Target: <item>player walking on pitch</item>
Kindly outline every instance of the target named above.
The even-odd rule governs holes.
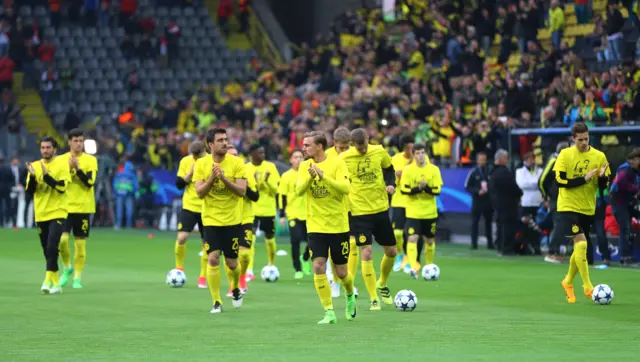
[[[198,288],[207,288],[206,272],[207,270],[207,245],[204,238],[204,228],[202,222],[201,212],[203,203],[196,193],[195,182],[193,178],[195,165],[197,161],[207,155],[204,143],[201,141],[194,141],[189,146],[190,155],[183,157],[180,162],[176,180],[176,187],[184,192],[182,200],[182,209],[178,226],[177,240],[175,246],[175,251],[176,269],[184,271],[184,263],[186,252],[186,244],[189,236],[197,224],[202,242],[202,252],[200,266],[200,272],[198,280]]]
[[[207,280],[213,301],[212,314],[222,313],[222,300],[220,296],[221,277],[220,266],[220,255],[224,254],[226,265],[231,273],[231,282],[233,290],[232,303],[234,307],[238,308],[242,306],[242,293],[239,286],[240,269],[238,263],[238,256],[239,242],[243,235],[241,226],[242,218],[242,200],[246,193],[247,183],[246,169],[242,161],[238,158],[227,154],[228,137],[224,129],[217,128],[208,130],[206,134],[206,141],[212,152],[211,156],[206,156],[196,161],[193,178],[195,182],[196,192],[199,198],[203,199],[202,218],[205,240],[209,247],[207,251],[208,255]]]
[[[406,204],[406,225],[408,237],[407,250],[408,261],[412,267],[410,273],[414,280],[418,278],[417,262],[418,248],[418,239],[423,236],[425,240],[425,254],[426,264],[433,264],[436,246],[435,241],[436,226],[438,214],[436,196],[440,194],[443,183],[439,168],[428,161],[425,146],[421,144],[415,144],[413,151],[415,162],[404,169],[402,176],[402,187],[401,192],[408,196]]]
[[[576,302],[573,284],[576,275],[579,271],[583,284],[583,290],[586,297],[591,299],[593,291],[593,286],[589,276],[588,260],[593,254],[592,248],[588,248],[589,238],[589,232],[595,214],[597,190],[607,188],[610,171],[606,157],[602,152],[590,146],[588,127],[583,123],[576,123],[572,128],[572,139],[575,145],[561,150],[554,166],[557,184],[559,188],[557,205],[558,215],[558,223],[555,227],[566,237],[571,238],[575,244],[570,260],[569,271],[561,283],[566,295],[567,302],[572,303]]]
[[[26,164],[28,175],[26,186],[26,191],[34,195],[34,204],[35,220],[38,230],[40,240],[46,261],[46,268],[45,279],[40,290],[45,294],[55,294],[63,292],[59,283],[59,270],[58,266],[59,244],[68,213],[67,196],[66,191],[70,181],[69,164],[62,158],[56,157],[57,143],[52,137],[46,136],[40,142],[40,150],[42,159],[36,162]]]
[[[308,240],[313,259],[314,283],[322,305],[325,310],[325,317],[317,324],[333,324],[338,322],[333,307],[332,295],[329,282],[326,274],[326,265],[329,254],[336,268],[336,277],[340,278],[345,290],[347,298],[346,319],[353,320],[356,316],[356,302],[353,287],[353,278],[348,272],[347,265],[349,254],[349,228],[348,213],[344,199],[349,193],[348,171],[343,160],[337,157],[327,158],[325,151],[327,144],[326,136],[321,132],[312,132],[305,134],[303,141],[304,151],[309,158],[301,164],[299,175],[296,186],[296,193],[306,196],[307,208],[307,220]]]
[[[84,132],[77,128],[71,130],[68,134],[68,144],[71,151],[59,156],[62,161],[68,162],[71,180],[66,191],[68,202],[68,215],[59,245],[59,250],[64,269],[60,279],[60,286],[65,287],[73,273],[73,289],[82,289],[81,277],[86,261],[86,241],[89,236],[91,214],[95,214],[96,208],[94,186],[98,170],[98,163],[95,157],[84,152]],[[72,267],[70,261],[70,249],[69,240],[70,232],[73,232],[74,242],[74,262]]]
[[[370,297],[370,310],[381,310],[377,291],[385,304],[393,304],[393,300],[387,284],[388,277],[392,269],[397,252],[396,243],[388,213],[389,205],[389,196],[395,192],[395,175],[391,159],[388,153],[381,145],[369,145],[369,137],[364,129],[360,128],[351,131],[351,140],[353,147],[339,156],[346,164],[351,184],[349,196],[351,214],[350,223],[350,236],[355,239],[362,261],[362,275]],[[376,282],[375,270],[373,265],[372,248],[373,236],[384,249],[384,254],[380,267],[381,273],[380,280]]]
[[[406,200],[407,196],[400,192],[401,187],[402,173],[405,167],[413,162],[413,154],[414,138],[410,135],[403,135],[400,139],[400,149],[403,151],[396,154],[392,157],[392,164],[394,168],[396,177],[396,192],[393,194],[391,202],[392,214],[392,226],[394,230],[394,236],[396,241],[397,257],[393,267],[393,271],[401,271],[406,262],[406,255],[402,255],[406,247],[405,243],[406,235],[405,225],[406,221]]]

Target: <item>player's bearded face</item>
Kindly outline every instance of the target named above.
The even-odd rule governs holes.
[[[224,155],[227,153],[228,143],[227,145],[228,140],[226,134],[217,134],[212,145],[211,143],[210,146],[213,152],[218,155]]]
[[[312,137],[308,137],[303,139],[303,149],[305,153],[309,158],[313,158],[316,154],[318,150],[318,145],[315,144]]]
[[[55,150],[55,149],[51,143],[47,142],[43,142],[40,149],[42,158],[46,160],[48,160],[52,158],[54,154]]]
[[[585,133],[581,133],[577,134],[573,137],[573,140],[577,148],[582,152],[584,152],[588,150],[589,144],[589,135],[586,131]]]

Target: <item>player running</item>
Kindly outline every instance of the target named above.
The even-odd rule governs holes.
[[[196,192],[199,198],[203,199],[202,218],[205,241],[208,245],[207,281],[213,301],[212,314],[222,313],[222,300],[220,296],[221,277],[220,266],[220,254],[224,254],[226,265],[231,272],[232,296],[232,304],[236,309],[242,306],[242,293],[239,287],[240,268],[238,268],[238,252],[240,239],[244,236],[241,228],[242,216],[242,200],[246,193],[247,183],[246,168],[240,159],[227,153],[228,138],[225,130],[220,128],[207,130],[206,141],[213,154],[197,160],[195,165],[193,178],[195,182]]]
[[[583,123],[576,123],[572,128],[572,139],[575,145],[561,150],[554,166],[557,184],[559,188],[557,205],[558,217],[558,223],[555,227],[566,237],[571,238],[575,244],[570,260],[569,270],[561,284],[566,294],[567,303],[576,303],[576,298],[573,286],[575,276],[579,271],[583,284],[583,289],[585,297],[592,299],[593,286],[589,276],[588,259],[593,257],[593,251],[589,244],[589,231],[592,224],[596,206],[596,197],[598,188],[606,189],[608,183],[608,179],[611,174],[605,154],[589,145],[589,134],[588,127]]]
[[[291,247],[291,254],[295,272],[294,279],[302,279],[305,274],[311,275],[310,256],[308,252],[306,255],[300,255],[300,244],[307,241],[306,212],[306,201],[304,196],[298,196],[295,192],[295,187],[298,177],[300,171],[299,166],[303,159],[303,151],[296,149],[291,152],[290,158],[291,168],[282,175],[278,191],[280,204],[280,226],[285,227],[288,218],[289,222]]]
[[[381,310],[377,291],[385,304],[394,304],[387,283],[388,277],[392,269],[397,252],[393,229],[388,215],[389,203],[389,196],[395,192],[395,175],[391,159],[388,153],[381,145],[369,145],[369,137],[364,129],[359,128],[351,131],[351,140],[353,147],[338,156],[346,162],[351,185],[349,195],[351,215],[350,222],[350,236],[355,239],[362,261],[362,275],[370,297],[370,310]],[[373,236],[384,249],[384,255],[380,264],[381,276],[377,283],[373,263],[372,250]]]
[[[243,294],[246,294],[248,290],[246,274],[248,268],[251,263],[252,253],[251,249],[254,239],[253,233],[254,215],[254,203],[259,200],[259,193],[257,189],[257,182],[256,177],[251,177],[248,172],[246,193],[243,199],[242,216],[242,225],[243,236],[239,242],[239,259],[241,271],[240,272],[239,286]],[[228,145],[227,154],[238,157],[238,152],[234,145]],[[230,288],[227,294],[228,298],[233,296],[233,290],[230,283]],[[227,277],[230,278],[231,273],[226,267]],[[247,163],[244,168],[248,168]]]
[[[406,202],[406,225],[408,237],[407,252],[408,261],[411,266],[410,273],[413,279],[418,279],[418,238],[423,237],[426,243],[425,252],[426,264],[433,264],[436,246],[435,241],[436,225],[438,214],[436,196],[440,194],[443,183],[439,168],[428,161],[425,146],[421,144],[415,144],[413,151],[415,163],[408,166],[403,170],[401,192],[408,196]]]
[[[277,210],[276,196],[280,179],[279,173],[274,163],[265,160],[265,152],[264,148],[258,144],[250,145],[249,152],[251,158],[251,162],[247,164],[248,177],[255,177],[257,181],[258,192],[262,195],[257,202],[253,205],[253,210],[255,214],[254,231],[258,228],[264,232],[267,252],[267,265],[275,265],[276,248],[275,227],[276,208]],[[253,256],[252,261],[246,274],[250,280],[254,280],[253,271]],[[252,255],[255,255],[255,248],[252,248]]]
[[[82,288],[81,278],[86,259],[86,241],[89,236],[91,214],[95,214],[96,208],[94,186],[98,170],[98,163],[95,157],[84,152],[84,132],[77,128],[71,130],[68,134],[68,144],[71,151],[59,156],[61,162],[68,162],[71,180],[66,191],[68,198],[68,215],[60,241],[59,250],[64,269],[60,279],[60,286],[65,287],[73,273],[72,288],[77,289]],[[74,243],[74,263],[71,267],[69,237],[73,231]]]
[[[178,226],[177,240],[175,246],[175,251],[176,269],[184,271],[184,263],[186,252],[186,244],[189,236],[197,224],[202,242],[202,253],[200,263],[200,272],[198,280],[198,288],[207,288],[206,272],[207,270],[207,245],[204,238],[204,231],[201,214],[203,201],[198,197],[195,189],[194,172],[196,162],[207,155],[204,143],[201,141],[194,141],[189,146],[189,151],[190,155],[183,157],[180,162],[176,180],[176,187],[184,192],[182,200],[182,209]]]
[[[398,255],[393,267],[393,271],[400,271],[406,263],[406,255],[402,256],[406,248],[406,235],[405,231],[406,215],[406,200],[407,196],[400,192],[395,192],[392,197],[391,203],[392,213],[392,224],[394,231],[394,235],[396,242],[396,247]],[[392,157],[392,164],[394,168],[396,177],[396,191],[401,190],[401,181],[402,173],[405,167],[413,162],[413,156],[414,138],[410,135],[404,135],[400,137],[399,148],[403,151],[396,154]]]
[[[345,290],[347,298],[346,316],[347,320],[353,320],[356,316],[356,302],[353,287],[353,277],[348,273],[347,264],[349,253],[349,228],[348,213],[344,199],[349,194],[349,187],[348,172],[344,161],[337,157],[326,158],[325,150],[327,143],[326,136],[321,132],[306,133],[303,142],[304,151],[309,158],[301,164],[296,186],[297,195],[305,196],[307,205],[307,220],[308,240],[312,255],[315,287],[326,315],[318,324],[336,324],[337,320],[333,307],[333,301],[329,282],[326,273],[326,265],[329,254],[336,268],[336,277],[340,278]]]
[[[46,262],[46,268],[45,279],[40,290],[45,294],[56,294],[62,292],[59,280],[58,258],[60,241],[68,214],[67,196],[66,192],[71,178],[68,164],[65,159],[56,157],[57,143],[52,137],[46,136],[40,142],[40,151],[42,159],[36,162],[25,164],[29,174],[26,183],[26,191],[34,195],[34,204],[35,220]]]

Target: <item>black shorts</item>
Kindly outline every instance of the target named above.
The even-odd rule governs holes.
[[[392,219],[391,217],[392,223],[392,228],[395,230],[404,230],[406,222],[406,209],[402,207],[393,207],[392,210]]]
[[[327,258],[331,255],[332,262],[336,265],[342,265],[347,264],[350,250],[349,243],[349,232],[345,233],[332,234],[322,233],[308,233],[308,244],[312,254],[312,258],[320,257]]]
[[[64,232],[70,233],[73,232],[73,236],[77,238],[86,238],[89,236],[90,226],[90,213],[69,213],[64,226]]]
[[[301,242],[307,240],[307,235],[306,220],[291,219],[293,220],[289,220],[290,236],[292,242]]]
[[[257,229],[259,228],[262,231],[267,235],[275,235],[275,217],[262,217],[256,216],[255,219],[254,224],[254,228]]]
[[[240,241],[244,237],[241,224],[228,226],[204,226],[204,238],[208,245],[207,253],[211,253],[213,251],[222,251],[224,258],[237,259]]]
[[[386,246],[395,246],[396,244],[392,226],[387,210],[376,214],[353,216],[350,217],[350,235],[354,237],[358,246],[372,245],[373,237],[379,245]]]
[[[199,213],[184,209],[182,209],[180,216],[180,220],[178,226],[178,231],[191,233],[194,229],[197,224],[202,240],[204,240],[204,228],[202,222],[201,213]]]
[[[407,218],[406,225],[407,235],[420,235],[424,236],[428,238],[434,238],[436,233],[437,218],[429,219],[417,219]]]
[[[253,224],[251,223],[241,224],[242,231],[244,236],[240,239],[239,246],[245,248],[251,248],[253,243]]]
[[[591,226],[593,222],[593,216],[590,216],[578,213],[572,212],[557,212],[557,223],[555,226],[562,236],[572,238],[579,234],[585,234],[589,233]]]

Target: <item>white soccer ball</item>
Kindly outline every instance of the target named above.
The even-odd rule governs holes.
[[[599,284],[593,289],[592,298],[595,304],[602,305],[607,305],[611,303],[614,297],[614,292],[610,286],[605,284]]]
[[[411,312],[416,308],[418,300],[414,292],[410,290],[401,290],[395,295],[394,302],[397,309],[403,312]]]
[[[180,288],[184,286],[186,282],[186,277],[185,273],[181,270],[177,269],[173,269],[168,272],[166,279],[166,284],[173,288]]]
[[[434,264],[426,264],[422,269],[422,276],[424,280],[429,281],[434,281],[438,279],[440,274],[440,270],[438,266]]]
[[[262,269],[261,274],[262,279],[267,282],[277,282],[280,276],[280,273],[277,267],[273,265],[267,265]]]

